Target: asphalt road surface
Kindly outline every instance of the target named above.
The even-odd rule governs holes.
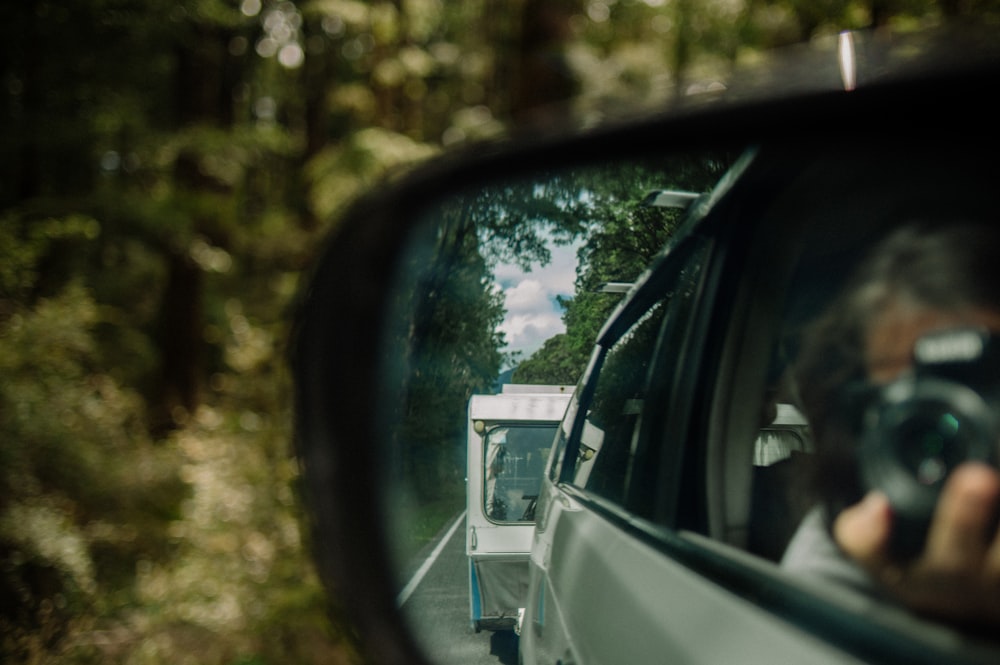
[[[477,634],[471,626],[469,616],[469,574],[465,548],[465,514],[452,519],[439,536],[439,540],[422,554],[419,566],[400,595],[403,610],[409,621],[414,635],[421,644],[430,661],[436,665],[517,665],[518,637],[511,631],[492,632],[485,629]]]

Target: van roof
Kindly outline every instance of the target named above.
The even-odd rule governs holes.
[[[564,392],[518,393],[503,393],[496,395],[474,395],[469,400],[469,420],[501,421],[510,422],[518,421],[535,422],[543,421],[552,422],[561,422],[573,390]]]
[[[523,394],[528,393],[532,394],[559,393],[572,394],[575,386],[558,385],[512,384],[508,383],[502,385],[502,394]]]

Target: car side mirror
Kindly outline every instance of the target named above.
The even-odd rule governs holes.
[[[399,182],[359,199],[332,232],[300,298],[291,357],[296,386],[297,443],[319,572],[327,585],[359,621],[376,662],[406,662],[415,646],[399,628],[400,548],[398,533],[384,527],[410,517],[406,442],[398,434],[414,401],[407,391],[413,388],[415,372],[427,372],[417,355],[454,352],[424,345],[428,314],[420,309],[432,299],[454,298],[453,325],[462,326],[462,316],[482,311],[482,298],[497,300],[497,292],[483,291],[481,281],[499,264],[539,268],[555,243],[570,243],[600,224],[596,201],[622,198],[617,204],[677,225],[697,194],[679,190],[695,185],[707,191],[745,147],[730,134],[710,143],[700,140],[717,121],[698,116],[681,121],[598,131],[582,136],[550,136],[524,143],[478,147],[475,154],[455,154],[422,167]],[[629,283],[597,294],[606,315],[619,302]],[[443,293],[457,285],[462,271],[485,271],[472,277],[472,293]],[[641,248],[638,270],[661,250],[663,235]],[[645,149],[650,131],[669,149],[662,157]],[[461,353],[483,352],[483,363],[498,361],[502,347]],[[452,404],[454,421],[461,423],[466,395]],[[667,188],[675,191],[655,191],[653,203],[643,201],[652,190]],[[486,390],[488,386],[466,384],[466,390]],[[583,366],[567,382],[577,382]]]
[[[501,263],[536,265],[546,256],[550,243],[569,243],[585,234],[596,233],[623,209],[655,217],[670,232],[701,214],[732,169],[763,146],[791,155],[807,155],[842,143],[886,145],[907,141],[908,131],[872,122],[905,109],[912,125],[949,128],[983,120],[984,108],[961,109],[949,100],[962,98],[979,77],[945,76],[917,85],[906,82],[850,91],[815,92],[778,102],[748,101],[686,109],[668,115],[572,135],[551,135],[482,146],[442,157],[357,200],[332,231],[307,279],[297,306],[290,355],[295,382],[296,450],[301,460],[302,485],[317,569],[337,605],[349,612],[363,640],[366,656],[377,663],[415,663],[424,657],[397,602],[403,582],[400,535],[392,529],[411,517],[420,495],[409,486],[425,469],[411,462],[412,408],[435,403],[415,399],[416,377],[427,378],[433,356],[470,359],[481,353],[488,365],[502,358],[503,348],[445,349],[430,343],[427,307],[443,298],[454,298],[446,326],[436,320],[434,331],[456,331],[481,310],[478,298],[498,297],[491,270]],[[607,299],[601,311],[612,312],[638,273],[612,280],[626,286],[591,295]],[[642,244],[643,261],[670,252],[670,241],[657,236]],[[467,392],[488,387],[471,382],[450,419],[464,424]],[[445,293],[461,279],[480,290]],[[758,174],[760,187],[768,186],[767,172]],[[433,394],[434,382],[420,385]]]

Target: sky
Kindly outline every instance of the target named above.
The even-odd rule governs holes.
[[[557,296],[571,297],[574,292],[577,245],[569,246],[551,246],[552,261],[544,267],[535,266],[527,273],[513,265],[506,264],[498,266],[495,271],[496,282],[505,294],[506,317],[499,328],[505,333],[508,344],[506,352],[520,351],[522,359],[526,359],[550,337],[565,331],[565,327],[561,319],[563,311],[556,300]]]

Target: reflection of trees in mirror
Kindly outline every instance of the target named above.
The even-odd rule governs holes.
[[[662,160],[658,163],[618,164],[591,171],[589,180],[581,183],[591,193],[588,225],[577,268],[576,293],[572,299],[559,299],[564,311],[565,332],[549,339],[539,351],[518,365],[513,378],[516,382],[573,385],[579,380],[601,327],[620,300],[620,296],[599,292],[600,285],[610,282],[632,282],[639,276],[677,228],[682,216],[682,210],[644,206],[640,203],[648,192],[660,189],[674,189],[699,193],[709,191],[735,156],[723,153],[708,155],[684,155]]]
[[[632,441],[645,395],[646,379],[650,370],[649,362],[666,310],[662,300],[652,306],[609,350],[603,360],[603,367],[588,409],[587,423],[600,433],[600,444],[595,456],[579,458],[574,480],[599,495],[619,502],[623,501],[632,450]],[[581,475],[582,462],[587,462],[588,469]]]
[[[643,199],[651,190],[668,189],[708,192],[731,162],[733,154],[682,154],[641,162],[612,163],[534,174],[447,200],[427,211],[423,237],[415,241],[400,273],[388,354],[403,354],[402,396],[389,429],[395,456],[392,472],[395,487],[406,487],[406,510],[416,513],[396,516],[409,525],[426,523],[418,516],[425,506],[452,505],[456,514],[462,507],[466,405],[471,394],[492,392],[503,364],[515,359],[504,353],[506,340],[498,328],[504,316],[503,294],[494,280],[493,270],[500,262],[513,262],[526,269],[549,262],[551,244],[581,243],[574,298],[560,299],[567,331],[553,338],[515,370],[516,383],[576,384],[584,368],[598,331],[621,297],[597,292],[602,282],[635,280],[676,229],[682,218],[681,210],[643,206]],[[410,533],[415,548],[437,530],[429,523],[424,533]]]

